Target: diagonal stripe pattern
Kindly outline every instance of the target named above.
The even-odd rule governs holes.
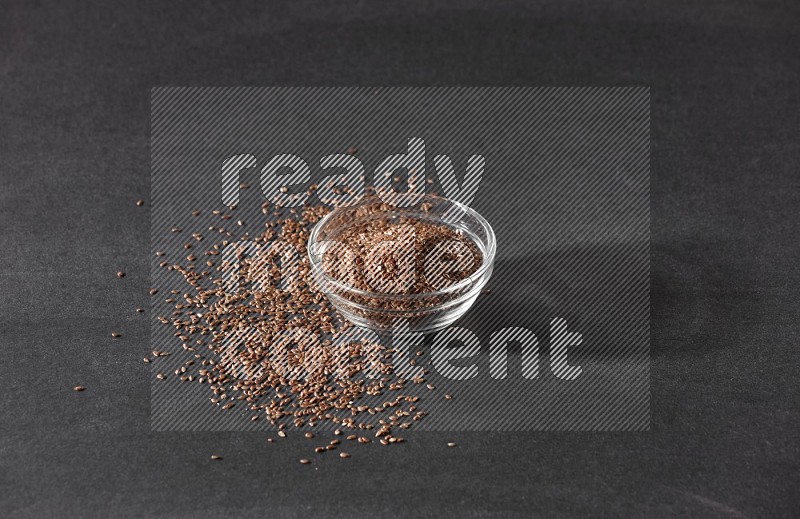
[[[184,264],[191,254],[199,271],[205,268],[205,239],[239,241],[241,233],[260,232],[269,216],[262,210],[265,203],[289,206],[300,203],[307,184],[320,184],[318,195],[327,205],[349,205],[364,194],[364,183],[388,189],[394,166],[409,166],[408,178],[418,190],[435,190],[473,206],[493,225],[498,238],[498,254],[491,289],[454,328],[425,339],[420,365],[440,365],[428,377],[431,383],[453,395],[451,400],[428,394],[424,384],[416,388],[429,415],[419,429],[456,430],[646,430],[649,426],[649,88],[608,88],[297,88],[154,88],[151,94],[152,253],[153,318],[168,315],[167,299],[180,297],[161,288],[175,286],[176,272],[160,266]],[[209,404],[206,389],[193,384],[167,383],[184,358],[175,353],[152,364],[151,423],[154,430],[262,430],[267,426]],[[154,319],[151,350],[165,350],[181,343],[176,331]],[[393,203],[414,203],[397,195]],[[352,191],[338,191],[339,184],[352,187]]]

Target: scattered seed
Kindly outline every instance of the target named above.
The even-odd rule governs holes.
[[[285,432],[281,430],[281,431],[278,432],[278,436],[282,438],[285,438],[287,436]]]
[[[302,464],[306,465],[311,463],[311,461],[307,459],[301,459],[298,461]]]
[[[211,460],[222,460],[223,458],[222,456],[218,455],[211,455]]]
[[[119,278],[123,278],[125,276],[125,272],[119,271],[117,273],[117,277]]]
[[[446,446],[453,448],[451,447],[456,447],[457,445],[456,443],[450,442],[446,444],[448,445]]]
[[[145,203],[145,201],[140,199],[136,201],[136,206],[143,206]]]
[[[345,452],[342,452],[339,454],[340,458],[347,459],[345,458],[350,458],[351,456],[350,454]]]
[[[120,338],[121,336],[121,334],[117,332],[113,331],[111,333],[111,337],[114,338]]]
[[[314,434],[310,432],[306,432],[304,436],[306,436],[304,437],[310,439],[314,438]]]
[[[138,313],[143,313],[145,310],[143,308],[139,307],[134,310]]]
[[[86,390],[87,388],[83,386],[76,386],[72,389],[77,392],[82,392]]]

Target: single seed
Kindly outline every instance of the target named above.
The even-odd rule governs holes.
[[[335,439],[330,442],[330,445],[338,445],[342,442],[339,441],[341,440]]]
[[[86,390],[87,388],[83,386],[76,386],[72,389],[77,392],[82,392]]]
[[[337,429],[334,431],[334,435],[341,435],[343,434],[341,430]]]
[[[451,447],[456,447],[457,445],[456,443],[450,442],[446,444],[448,445],[446,446],[453,448]]]
[[[287,436],[285,432],[281,430],[281,431],[278,432],[278,436],[282,438],[285,438]]]
[[[117,332],[113,331],[111,333],[111,337],[113,338],[117,338],[121,337],[121,334]]]
[[[140,199],[136,201],[136,206],[143,206],[145,203],[145,201]]]
[[[119,278],[123,278],[125,276],[125,272],[119,271],[117,273],[117,277]]]
[[[298,461],[302,464],[306,465],[311,463],[310,460],[306,459],[301,459]]]
[[[339,454],[340,458],[347,459],[345,458],[350,458],[350,454],[345,452],[342,452]]]
[[[325,447],[318,447],[314,449],[316,453],[322,453],[326,451]]]
[[[444,397],[447,400],[452,400],[453,398],[453,396],[452,395],[448,393],[449,394],[445,394]]]
[[[138,313],[143,313],[145,310],[143,308],[139,307],[134,310]]]
[[[314,438],[314,434],[310,432],[306,432],[304,436],[309,439]]]
[[[214,460],[222,460],[223,458],[222,456],[218,455],[211,455],[211,459]]]

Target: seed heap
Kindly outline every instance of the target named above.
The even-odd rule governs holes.
[[[438,318],[437,308],[468,296],[473,284],[462,283],[479,269],[483,262],[483,253],[475,241],[461,229],[443,223],[440,214],[430,210],[444,199],[431,195],[416,208],[394,208],[376,196],[369,196],[357,204],[339,211],[325,222],[317,241],[325,244],[314,252],[318,281],[342,303],[343,308],[379,329],[392,329],[400,318],[418,329],[431,328]]]
[[[392,293],[420,294],[431,293],[463,280],[478,270],[483,260],[483,254],[476,244],[461,231],[443,224],[407,217],[390,217],[380,216],[392,208],[378,199],[370,203],[363,203],[354,214],[360,219],[348,225],[331,238],[347,247],[325,255],[322,267],[328,275],[357,289],[372,292],[383,292],[379,287],[395,288]],[[439,282],[438,286],[433,286],[427,261],[435,257],[457,267],[436,273]],[[394,253],[398,249],[409,252],[407,269],[398,264],[396,254],[374,254],[380,244],[390,244],[390,251]],[[461,245],[445,253],[435,254],[437,246],[452,244]],[[408,272],[414,274],[412,283],[405,286],[401,283]],[[371,280],[367,278],[369,270],[376,276]],[[344,250],[352,254],[343,254]]]
[[[405,393],[405,385],[426,382],[421,376],[407,381],[394,371],[391,359],[393,350],[377,342],[359,338],[349,323],[341,319],[312,279],[306,247],[311,227],[329,212],[327,208],[311,206],[288,210],[272,209],[265,203],[261,211],[269,217],[262,233],[238,236],[224,226],[237,207],[211,211],[223,223],[208,230],[225,238],[201,251],[199,246],[212,242],[198,232],[193,234],[198,250],[179,262],[161,261],[161,267],[181,275],[187,286],[182,290],[172,290],[165,301],[174,308],[169,316],[155,316],[163,325],[172,327],[187,358],[171,378],[159,371],[156,379],[196,383],[209,387],[210,401],[224,411],[243,410],[252,421],[265,420],[278,428],[278,436],[286,438],[287,427],[303,428],[326,425],[337,428],[335,435],[348,434],[348,440],[371,444],[372,438],[384,445],[404,442],[394,431],[408,429],[427,414],[417,408],[418,397]],[[267,247],[277,241],[288,247],[281,250],[295,253],[293,261],[282,261],[286,256]],[[329,445],[314,449],[319,453],[335,450],[340,440],[333,440]],[[170,352],[156,351],[145,362],[155,361]],[[150,295],[157,295],[160,288],[151,288]],[[155,254],[162,258],[169,255],[160,251]],[[351,454],[342,452],[340,458],[348,458]]]

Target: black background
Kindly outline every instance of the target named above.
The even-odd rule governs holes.
[[[800,515],[797,393],[800,182],[799,160],[800,14],[792,2],[705,2],[701,3],[589,2],[583,0],[537,4],[459,2],[375,4],[360,2],[252,3],[233,6],[215,2],[85,3],[2,1],[0,5],[0,256],[0,344],[3,348],[0,437],[0,510],[13,517],[228,516],[232,517],[381,516],[552,516],[557,515],[755,517]],[[303,438],[268,446],[257,433],[155,433],[150,431],[148,367],[140,361],[148,350],[149,320],[132,309],[148,304],[149,209],[133,202],[149,195],[149,91],[155,85],[649,85],[652,89],[652,428],[645,433],[419,433],[401,448],[362,449],[348,462],[301,466],[296,461],[310,449]],[[112,328],[124,333],[120,341],[109,338]],[[71,391],[78,383],[90,388],[82,394]],[[226,459],[212,463],[210,453],[221,453]],[[460,443],[457,449],[442,448],[451,439]],[[120,283],[116,270],[129,273]]]

